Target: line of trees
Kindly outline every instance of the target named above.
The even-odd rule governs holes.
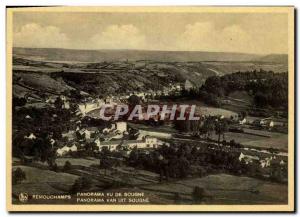
[[[224,141],[225,139],[225,134],[228,130],[229,126],[229,120],[225,118],[222,118],[213,116],[209,116],[207,117],[202,118],[199,120],[178,120],[174,121],[174,125],[176,129],[182,132],[189,132],[193,134],[195,136],[203,136],[207,139],[210,139],[213,132],[217,135],[218,135],[218,143],[220,143],[221,139],[222,136]]]

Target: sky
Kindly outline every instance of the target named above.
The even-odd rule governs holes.
[[[288,53],[288,39],[287,14],[273,13],[154,13],[123,13],[95,12],[15,12],[13,18],[13,46],[18,47],[50,48],[89,49],[130,49],[153,50],[198,51],[254,53],[257,54]]]

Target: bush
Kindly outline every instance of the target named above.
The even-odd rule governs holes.
[[[85,177],[81,177],[77,179],[76,180],[71,189],[71,193],[76,193],[90,188],[92,183],[91,183],[90,179],[89,179]]]
[[[13,170],[12,177],[12,183],[13,185],[18,184],[19,184],[24,180],[26,180],[26,175],[24,171],[21,168],[17,168],[14,172]]]
[[[204,189],[197,186],[195,187],[194,188],[194,189],[192,193],[192,197],[195,203],[201,203],[203,201],[204,193]]]
[[[175,204],[176,204],[180,203],[181,198],[179,193],[177,192],[175,193],[174,194],[174,200]]]
[[[68,161],[66,161],[63,167],[63,171],[65,172],[71,170],[72,168],[72,166],[70,162]]]
[[[54,164],[50,166],[50,170],[55,171],[53,172],[58,172],[58,166],[55,162]]]

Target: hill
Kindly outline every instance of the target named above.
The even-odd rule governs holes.
[[[27,58],[49,61],[70,61],[91,62],[114,61],[122,61],[126,60],[130,61],[147,60],[153,61],[172,62],[205,61],[254,61],[256,60],[266,62],[264,61],[277,60],[282,61],[282,58],[287,58],[287,55],[276,55],[278,54],[264,56],[260,55],[252,54],[238,53],[216,52],[188,51],[161,51],[139,50],[75,50],[69,49],[47,48],[13,48],[14,55],[16,55]]]
[[[261,57],[258,59],[257,60],[257,61],[264,62],[282,63],[283,63],[287,64],[288,62],[288,55],[284,54],[271,54],[269,55],[268,55]]]
[[[56,94],[73,89],[75,89],[95,95],[109,95],[131,93],[135,91],[163,90],[170,85],[183,84],[187,79],[198,89],[208,77],[216,75],[220,76],[237,72],[246,72],[256,70],[274,71],[276,73],[283,72],[287,72],[287,64],[282,62],[283,56],[270,55],[265,57],[266,58],[256,55],[229,53],[197,52],[154,51],[122,50],[103,50],[99,51],[93,50],[44,49],[25,48],[14,48],[13,52],[14,95],[21,97],[27,94],[31,93],[35,95],[41,93]],[[246,61],[246,59],[255,59],[255,61]],[[262,62],[267,61],[282,61],[280,62]]]

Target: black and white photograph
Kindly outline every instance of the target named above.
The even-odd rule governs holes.
[[[26,7],[6,8],[7,14],[7,166],[8,209],[12,211],[70,211],[74,210],[109,211],[252,211],[294,211],[294,7],[288,7]]]

